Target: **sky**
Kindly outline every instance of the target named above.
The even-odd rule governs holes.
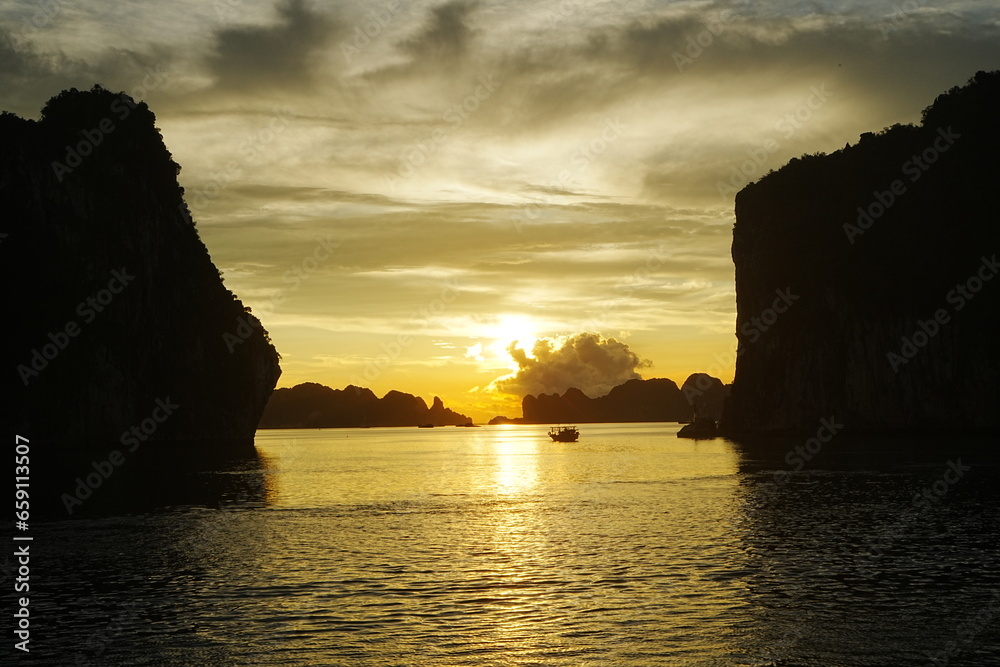
[[[594,397],[633,377],[668,377],[680,384],[692,372],[707,372],[730,383],[734,371],[736,308],[730,244],[736,191],[801,154],[833,151],[896,122],[916,122],[936,95],[1000,64],[1000,18],[992,1],[920,2],[706,2],[558,0],[328,2],[233,0],[155,2],[51,0],[33,2],[0,1],[0,108],[33,118],[59,90],[100,85],[148,102],[174,161],[198,230],[228,286],[261,318],[282,357],[281,387],[308,381],[441,397],[448,406],[481,421],[499,413],[519,417],[521,395],[577,387]]]

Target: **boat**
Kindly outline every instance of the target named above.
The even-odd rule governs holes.
[[[579,435],[579,430],[573,426],[554,426],[547,432],[553,441],[558,442],[577,442]]]

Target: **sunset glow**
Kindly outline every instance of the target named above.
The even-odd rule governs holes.
[[[22,73],[5,100],[8,110],[31,116],[58,89],[100,83],[148,102],[176,162],[194,220],[228,286],[261,317],[283,359],[280,387],[311,381],[337,387],[360,382],[382,395],[392,388],[444,400],[480,421],[493,415],[481,389],[517,368],[507,351],[514,340],[529,355],[535,339],[593,332],[622,341],[649,363],[641,375],[676,380],[703,370],[731,382],[735,358],[733,265],[729,256],[735,191],[801,153],[837,150],[872,128],[915,119],[932,97],[1000,56],[990,4],[952,3],[945,12],[925,7],[895,19],[889,2],[805,14],[776,2],[714,7],[678,2],[411,2],[390,11],[367,3],[255,2],[187,4],[187,12],[109,14],[89,5],[54,14],[40,27],[32,26],[33,6],[6,4],[13,71]],[[58,56],[76,62],[72,71],[47,66]],[[922,72],[916,77],[891,76],[898,68]],[[110,56],[109,43],[130,57]]]

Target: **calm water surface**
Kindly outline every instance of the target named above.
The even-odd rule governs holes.
[[[659,665],[1000,665],[1000,556],[994,539],[1000,529],[1000,468],[970,441],[942,442],[936,454],[900,454],[909,443],[828,444],[797,471],[785,455],[802,441],[780,441],[752,456],[734,442],[680,440],[674,424],[583,425],[579,443],[550,443],[544,426],[414,429],[346,429],[258,432],[259,460],[227,463],[184,482],[221,490],[217,505],[178,504],[139,514],[120,511],[96,518],[48,522],[34,526],[32,653],[19,664],[92,665],[632,666]],[[915,507],[913,496],[927,490],[930,497]]]

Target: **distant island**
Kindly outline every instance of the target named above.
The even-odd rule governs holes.
[[[722,421],[729,434],[815,433],[824,418],[842,424],[846,433],[941,433],[1000,432],[1000,346],[997,341],[1000,306],[1000,231],[994,198],[1000,172],[1000,72],[978,72],[965,86],[951,89],[923,111],[921,125],[895,125],[828,155],[802,156],[738,193],[732,249],[736,278],[738,352],[735,379]]]
[[[87,466],[86,451],[106,452],[109,447],[146,451],[159,443],[194,444],[206,454],[224,447],[252,453],[256,426],[280,374],[279,357],[261,323],[225,285],[189,215],[177,177],[180,168],[169,153],[146,104],[96,86],[90,91],[67,90],[48,101],[37,122],[6,113],[0,114],[0,188],[5,208],[0,258],[5,283],[10,287],[10,321],[5,333],[13,395],[5,408],[17,433],[38,445],[31,452],[66,464],[67,454],[78,453]],[[81,469],[67,463],[70,481]],[[55,485],[55,472],[46,473]]]
[[[422,398],[397,391],[391,391],[381,398],[369,389],[350,385],[340,391],[317,383],[307,382],[288,388],[276,389],[271,396],[260,422],[259,429],[270,429],[405,426],[462,426],[473,423],[470,418],[445,407],[440,398],[435,396],[429,408]]]
[[[591,398],[575,387],[560,394],[526,395],[522,401],[522,417],[514,418],[499,416],[490,420],[490,424],[514,423],[543,424],[550,423],[641,422],[687,422],[698,416],[717,420],[721,417],[722,406],[729,389],[718,379],[701,373],[690,375],[681,388],[673,381],[665,378],[633,379],[615,387],[607,395]]]

